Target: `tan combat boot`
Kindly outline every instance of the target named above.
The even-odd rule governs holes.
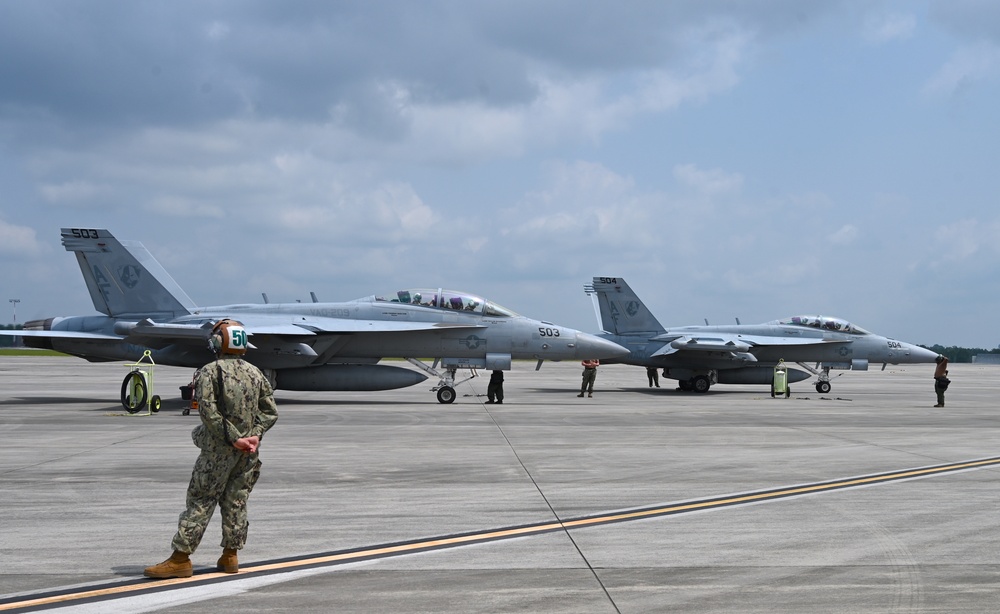
[[[193,568],[188,554],[175,550],[171,556],[165,561],[159,564],[145,568],[144,573],[146,577],[163,579],[168,578],[185,578],[193,576]]]
[[[239,569],[238,564],[237,549],[225,548],[222,555],[217,562],[217,570],[226,573],[237,573]]]

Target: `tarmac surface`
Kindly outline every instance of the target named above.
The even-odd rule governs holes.
[[[158,415],[126,415],[118,399],[125,366],[60,357],[0,357],[0,612],[37,610],[85,612],[721,612],[997,612],[1000,608],[1000,544],[997,479],[1000,472],[999,366],[952,365],[946,408],[934,408],[933,364],[834,373],[832,392],[822,396],[807,381],[793,385],[791,398],[772,398],[766,386],[715,386],[707,395],[677,391],[670,379],[650,389],[643,368],[602,365],[593,398],[577,398],[581,370],[576,363],[517,364],[506,375],[504,405],[484,405],[488,372],[459,386],[456,403],[441,406],[429,390],[432,381],[402,390],[364,393],[277,392],[280,419],[262,444],[263,474],[250,501],[250,537],[237,575],[215,573],[220,531],[217,513],[193,559],[197,573],[189,580],[154,581],[142,577],[143,568],[167,558],[196,452],[189,435],[199,418],[182,415],[178,387],[190,381],[191,370],[156,366],[154,392],[165,398]]]

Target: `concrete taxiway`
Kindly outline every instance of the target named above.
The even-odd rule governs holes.
[[[237,576],[213,573],[220,535],[217,515],[195,556],[196,576],[189,581],[158,582],[141,578],[143,567],[166,558],[196,452],[188,435],[198,417],[181,415],[178,387],[190,380],[190,370],[156,367],[154,391],[166,399],[158,415],[125,415],[117,398],[126,367],[58,357],[0,357],[0,612],[50,608],[87,612],[627,612],[995,612],[1000,601],[1000,420],[996,403],[1000,367],[953,364],[946,408],[935,409],[931,364],[834,376],[832,392],[822,396],[806,383],[794,384],[791,399],[772,398],[765,387],[719,386],[704,395],[676,391],[669,379],[650,390],[642,367],[601,366],[594,398],[578,398],[579,365],[518,363],[506,376],[504,405],[483,405],[488,373],[459,386],[457,402],[440,406],[426,384],[402,390],[368,393],[277,393],[281,419],[262,445],[263,475],[250,501],[250,536]]]

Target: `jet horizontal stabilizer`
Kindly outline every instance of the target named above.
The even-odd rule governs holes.
[[[203,341],[207,339],[213,326],[213,322],[207,322],[202,324],[156,323],[147,318],[138,322],[117,322],[114,326],[114,332],[131,339],[169,339],[173,342],[189,340]]]
[[[651,354],[650,358],[662,357],[677,353],[679,350],[675,348],[670,344],[666,344]]]

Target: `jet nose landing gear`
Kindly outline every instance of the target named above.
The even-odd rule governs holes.
[[[448,404],[453,403],[457,395],[455,391],[452,387],[446,385],[441,387],[437,391],[437,398],[440,404]]]
[[[470,368],[471,376],[463,380],[456,382],[456,375],[458,366],[454,364],[448,364],[443,367],[444,371],[442,372],[437,369],[438,363],[437,359],[431,367],[418,359],[410,358],[406,358],[406,360],[421,370],[430,375],[439,378],[439,383],[430,390],[436,393],[438,402],[442,404],[450,404],[454,402],[457,397],[455,387],[460,384],[470,380],[477,376],[475,369]]]
[[[829,393],[832,387],[830,381],[830,366],[824,366],[818,374],[818,380],[815,385],[816,391],[821,394],[825,394]]]

